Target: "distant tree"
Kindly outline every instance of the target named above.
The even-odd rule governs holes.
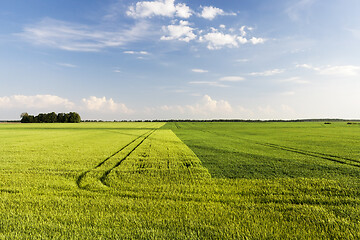
[[[49,123],[53,123],[57,122],[57,114],[54,112],[50,113],[47,114],[47,119]]]
[[[21,115],[21,122],[24,123],[30,123],[31,121],[30,120],[30,116],[26,113],[22,114]]]
[[[60,123],[64,123],[66,119],[65,113],[58,113],[57,117],[57,121],[56,122]]]
[[[21,122],[24,123],[69,123],[67,122],[73,123],[77,123],[81,122],[81,118],[79,114],[75,112],[65,113],[61,113],[57,114],[54,112],[50,112],[52,113],[40,113],[39,115],[35,116],[30,115],[27,113],[23,113],[19,116],[21,116]]]
[[[79,114],[75,112],[71,112],[70,111],[69,116],[68,122],[75,123],[79,123],[81,122],[81,118]]]
[[[26,116],[28,116],[30,115],[26,112],[22,112],[24,113],[21,113],[20,117],[21,119]]]
[[[37,121],[37,122],[42,123],[46,122],[46,114],[42,113],[40,113],[37,117],[36,115]]]

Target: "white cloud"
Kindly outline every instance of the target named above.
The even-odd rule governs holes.
[[[193,106],[188,106],[193,113],[198,113],[198,112],[206,114],[208,111],[217,113],[218,112],[232,112],[232,108],[228,101],[222,100],[216,100],[212,99],[209,95],[205,95],[199,103]]]
[[[218,26],[222,29],[226,29],[226,25],[222,24]]]
[[[249,41],[247,39],[241,36],[238,36],[237,39],[241,44],[245,44]]]
[[[190,27],[188,21],[183,21],[182,19],[179,23],[179,25],[173,25],[163,26],[163,31],[167,33],[167,36],[163,36],[162,35],[161,40],[177,40],[182,41],[189,42],[192,40],[196,39],[197,36],[194,33],[194,28]]]
[[[9,97],[5,96],[6,97],[0,97],[0,107],[11,107],[9,106],[11,101]]]
[[[246,30],[252,31],[254,29],[252,27],[244,26],[243,26],[239,29],[240,33],[240,36],[245,37],[247,34]]]
[[[57,65],[65,67],[74,68],[78,67],[77,66],[73,64],[65,63],[57,63]]]
[[[218,32],[210,32],[212,33],[208,33],[200,38],[200,42],[207,42],[208,44],[208,49],[212,50],[216,49],[220,49],[224,47],[238,47],[237,36]]]
[[[112,98],[108,99],[105,97],[99,98],[92,96],[87,98],[83,98],[81,102],[75,103],[68,99],[64,98],[54,95],[42,95],[37,95],[30,96],[22,95],[16,95],[0,97],[0,109],[3,109],[4,111],[21,112],[59,112],[76,111],[86,115],[93,115],[93,117],[98,118],[101,116],[109,117],[119,113],[126,114],[131,114],[135,112],[128,108],[125,104],[121,103],[115,102]]]
[[[33,44],[55,48],[69,51],[92,52],[100,51],[105,48],[124,46],[127,43],[137,41],[150,32],[148,31],[149,25],[145,22],[139,22],[131,28],[127,29],[112,31],[105,31],[98,27],[60,21],[48,18],[46,18],[36,24],[24,27],[23,33],[16,34]]]
[[[155,119],[163,118],[164,119],[264,119],[295,119],[298,115],[291,105],[286,104],[264,105],[249,107],[251,108],[231,104],[227,100],[215,99],[207,95],[201,95],[199,100],[193,104],[173,105],[167,105],[151,108],[147,108],[145,113],[147,116],[151,116]]]
[[[108,111],[115,112],[119,112],[128,114],[133,112],[132,110],[128,108],[125,104],[121,103],[116,103],[112,98],[108,99],[105,98],[107,97],[98,98],[94,96],[90,96],[92,97],[82,99],[83,104],[85,104],[86,109],[90,110],[91,111],[99,111],[104,112]]]
[[[240,32],[240,35],[233,33],[224,33],[215,28],[211,28],[211,32],[203,35],[199,37],[199,41],[202,42],[208,43],[208,44],[207,48],[211,50],[220,49],[224,47],[235,48],[239,47],[239,44],[244,44],[251,43],[255,45],[257,44],[264,43],[266,39],[253,37],[250,39],[248,39],[243,36],[243,33]]]
[[[188,105],[172,105],[174,106],[165,105],[155,108],[148,108],[147,111],[148,114],[154,114],[158,117],[160,115],[165,115],[164,118],[174,118],[174,116],[184,119],[187,118],[198,118],[196,119],[203,118],[225,118],[229,115],[233,113],[233,109],[229,102],[225,100],[216,100],[212,98],[208,95],[204,95],[201,100],[194,104]]]
[[[294,109],[290,105],[286,104],[266,105],[249,108],[238,105],[234,106],[225,100],[216,100],[208,95],[203,95],[199,101],[193,104],[183,105],[165,105],[154,108],[147,108],[146,114],[154,116],[157,119],[161,118],[168,119],[263,119],[261,120],[270,119],[295,119],[298,115]]]
[[[187,18],[191,17],[191,16],[193,12],[186,4],[181,3],[176,5],[176,16],[178,17],[187,19]]]
[[[73,103],[67,99],[59,97],[60,96],[50,95],[36,95],[32,96],[18,95],[14,95],[10,96],[0,97],[0,108],[21,108],[26,110],[27,109],[49,109],[54,107],[56,108],[60,108],[71,109],[74,107],[74,103]]]
[[[129,7],[128,11],[125,13],[129,16],[135,18],[150,18],[155,16],[172,17],[176,16],[182,18],[188,18],[192,15],[192,11],[187,5],[183,3],[175,4],[175,0],[158,0],[156,1],[144,1],[138,2],[134,5]]]
[[[249,75],[254,76],[272,76],[274,75],[283,73],[285,71],[282,69],[272,69],[274,70],[270,70],[262,72],[254,72],[249,74]]]
[[[225,76],[227,77],[223,77],[218,80],[222,81],[235,82],[241,81],[243,81],[246,80],[242,77],[238,76]]]
[[[253,44],[255,45],[260,44],[261,44],[265,43],[266,39],[262,38],[260,38],[252,37],[249,41]]]
[[[231,15],[233,16],[237,14],[233,13],[227,13],[223,10],[219,8],[211,6],[206,6],[202,8],[202,12],[198,15],[201,17],[209,20],[213,20],[215,17],[223,15]]]
[[[190,71],[197,73],[207,73],[208,71],[209,70],[199,69],[193,69]]]
[[[209,20],[213,20],[217,15],[223,15],[224,13],[225,12],[221,9],[211,6],[205,6],[202,11],[200,15],[202,17]]]
[[[295,67],[309,69],[315,71],[319,74],[322,75],[344,77],[351,77],[360,76],[360,66],[349,65],[345,65],[333,66],[329,65],[324,67],[315,67],[311,65],[307,64],[299,64]]]

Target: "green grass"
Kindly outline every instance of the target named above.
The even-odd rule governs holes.
[[[84,123],[80,124],[0,124],[0,239],[112,239],[116,238],[161,239],[271,239],[275,238],[296,239],[360,239],[360,199],[359,168],[356,161],[359,157],[359,126],[340,123],[324,126],[318,123],[169,123],[165,125],[161,123]]]

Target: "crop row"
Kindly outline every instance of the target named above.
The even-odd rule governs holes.
[[[177,183],[194,183],[202,179],[210,178],[210,174],[208,173],[207,169],[202,166],[200,161],[196,155],[182,142],[181,142],[171,130],[151,130],[132,140],[117,151],[96,165],[95,167],[84,172],[78,177],[76,181],[79,188],[93,190],[103,190],[111,186],[124,186],[124,184],[153,183],[166,183],[170,182]]]

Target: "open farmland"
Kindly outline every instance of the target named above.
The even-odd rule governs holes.
[[[281,238],[360,239],[360,125],[309,123],[83,123],[79,124],[12,124],[0,125],[0,239],[33,239],[56,238],[68,239],[131,238],[154,239],[240,239]]]

